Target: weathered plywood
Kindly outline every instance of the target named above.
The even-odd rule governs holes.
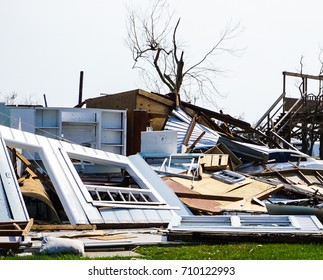
[[[166,180],[166,183],[174,189],[175,193],[179,191],[180,187],[198,193],[208,196],[213,196],[216,203],[217,211],[248,211],[266,212],[266,208],[253,202],[253,197],[262,199],[277,191],[282,186],[277,186],[251,179],[247,177],[244,181],[233,184],[228,184],[212,178],[210,174],[202,173],[202,180],[196,181],[172,177]],[[197,200],[194,206],[191,201],[187,200],[187,201],[181,200],[189,206],[188,202],[192,203],[189,205],[196,207],[198,206]],[[201,210],[208,207],[203,207],[201,202]]]
[[[231,195],[229,196],[234,196],[233,192],[229,194],[228,193],[234,191],[235,189],[245,185],[249,184],[254,181],[250,178],[246,178],[244,181],[233,184],[228,184],[215,179],[211,178],[211,174],[203,173],[201,175],[202,179],[194,181],[181,178],[178,178],[172,177],[172,181],[173,180],[189,188],[202,194],[215,195],[224,195],[226,194]]]
[[[201,195],[201,194],[182,185],[176,182],[169,178],[165,178],[164,181],[175,193],[180,199],[180,200],[188,206],[191,210],[196,210],[194,211],[216,214],[220,213],[222,209],[219,207],[222,204],[215,200],[214,196]]]

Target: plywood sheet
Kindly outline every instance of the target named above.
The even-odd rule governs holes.
[[[180,195],[179,196],[180,200],[191,209],[193,210],[211,213],[213,214],[217,214],[221,212],[222,211],[221,207],[221,203],[215,200],[209,199],[198,198],[182,197],[186,194],[198,195],[199,193],[184,186],[177,182],[172,180],[171,178],[168,178],[164,180],[167,185],[176,193],[174,194],[182,194]]]
[[[253,202],[253,197],[259,198],[263,198],[278,190],[280,187],[248,178],[244,181],[233,184],[228,184],[212,178],[210,174],[204,173],[202,175],[202,180],[198,181],[194,181],[181,178],[173,177],[165,179],[165,182],[172,188],[174,192],[191,193],[197,193],[205,195],[222,197],[219,199],[213,199],[215,200],[208,199],[208,202],[201,200],[194,200],[186,198],[179,198],[187,205],[195,209],[199,208],[204,211],[208,210],[212,212],[230,211],[267,212],[265,207]],[[238,198],[235,200],[231,198]]]

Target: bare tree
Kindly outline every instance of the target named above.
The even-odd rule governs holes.
[[[19,105],[17,104],[26,105],[36,105],[38,102],[36,96],[32,95],[24,96],[18,94],[17,92],[13,91],[11,92],[13,93],[7,94],[2,98],[4,103],[7,105]],[[1,96],[1,92],[0,94]]]
[[[5,101],[5,104],[8,105],[14,105],[18,95],[16,92],[12,92],[12,93],[7,95],[4,97]]]
[[[323,84],[322,86],[323,64],[323,51],[321,48],[318,56],[318,60],[320,64],[319,73],[317,77],[314,79],[318,81],[318,89],[317,93],[308,91],[307,78],[303,77],[300,82],[298,88],[301,96],[305,105],[303,110],[306,112],[301,116],[302,129],[301,133],[302,145],[302,151],[307,154],[312,155],[313,149],[316,141],[320,138],[320,144],[323,148],[323,130],[321,126],[321,122],[320,120],[323,107],[322,102]],[[300,61],[300,67],[299,74],[303,75],[303,68],[304,64],[303,62],[304,56],[301,56]],[[323,149],[322,150],[322,154],[320,151],[320,157],[323,158]]]
[[[229,25],[205,54],[202,54],[198,60],[192,63],[188,63],[188,59],[184,52],[184,46],[177,40],[177,35],[181,21],[181,17],[173,22],[174,13],[170,11],[167,1],[163,0],[156,0],[148,10],[144,12],[137,9],[129,9],[128,35],[126,41],[128,46],[131,50],[133,56],[134,62],[133,68],[139,68],[142,72],[145,81],[150,83],[149,88],[154,87],[154,91],[160,92],[166,87],[168,91],[174,95],[177,107],[180,103],[180,96],[187,101],[195,104],[197,100],[217,106],[215,95],[220,94],[215,84],[215,79],[222,71],[219,66],[215,65],[214,57],[222,53],[236,54],[239,50],[226,47],[226,43],[237,36],[241,32],[239,24],[233,26]]]

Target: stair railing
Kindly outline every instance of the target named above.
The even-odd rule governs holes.
[[[267,117],[268,119],[268,123],[271,118],[270,119],[270,114],[279,103],[285,97],[286,93],[284,91],[272,105],[258,121],[255,125],[254,128],[257,129],[262,123]],[[274,116],[282,107],[283,105],[283,103],[275,113]],[[263,127],[261,127],[260,130],[263,130]]]
[[[294,104],[278,122],[272,127],[272,131],[275,131],[278,133],[285,127],[283,125],[277,132],[276,129],[276,128],[284,122],[287,117],[289,117],[293,112],[293,114],[297,112],[303,105],[303,99],[302,97],[298,99]],[[294,109],[300,104],[301,104],[297,110]]]

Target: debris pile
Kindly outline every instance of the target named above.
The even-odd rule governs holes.
[[[21,249],[31,244],[27,237],[30,231],[53,230],[98,230],[136,228],[157,228],[168,241],[181,240],[221,239],[259,237],[286,241],[288,236],[295,240],[312,240],[321,236],[323,232],[323,161],[301,152],[275,132],[254,128],[248,123],[225,114],[211,111],[182,101],[180,107],[176,107],[171,97],[138,90],[129,92],[86,100],[87,109],[79,108],[62,109],[54,108],[12,108],[12,113],[16,118],[25,116],[25,120],[33,130],[22,129],[19,122],[6,126],[0,126],[1,183],[0,188],[0,231],[2,239],[0,246],[4,251]],[[100,238],[106,248],[109,237],[105,235]],[[44,244],[50,241],[49,237],[43,240]]]

